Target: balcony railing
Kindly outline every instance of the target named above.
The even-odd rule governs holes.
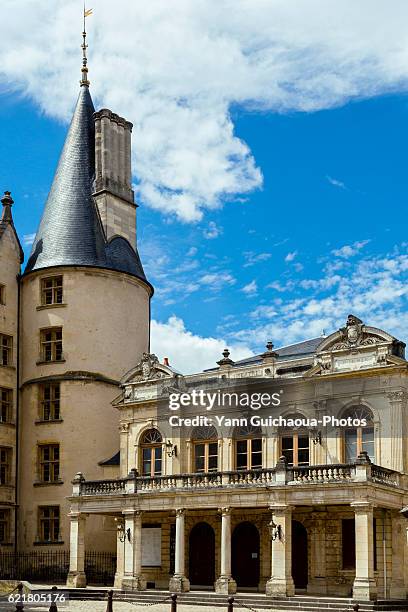
[[[331,464],[308,466],[290,467],[279,461],[276,468],[217,472],[180,474],[149,477],[138,476],[134,469],[127,478],[96,481],[86,481],[82,475],[78,474],[74,483],[73,496],[88,496],[138,494],[160,491],[181,490],[248,488],[285,485],[296,486],[321,485],[337,483],[342,484],[365,481],[395,487],[405,487],[407,478],[404,474],[362,460],[358,460],[352,464]]]

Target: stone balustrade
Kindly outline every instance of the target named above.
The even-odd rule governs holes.
[[[246,488],[288,485],[295,486],[353,482],[370,481],[388,486],[401,487],[405,486],[404,475],[389,469],[369,463],[362,464],[358,462],[351,464],[332,464],[292,467],[280,464],[278,468],[199,473],[180,474],[149,477],[140,477],[134,470],[126,479],[115,479],[95,481],[86,481],[83,477],[75,482],[73,495],[90,496],[145,493],[178,489],[191,490],[218,488]]]

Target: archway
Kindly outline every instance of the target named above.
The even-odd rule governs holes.
[[[258,587],[260,572],[260,539],[258,530],[254,524],[249,522],[242,522],[235,527],[232,536],[232,574],[239,587]]]
[[[308,546],[307,531],[303,524],[294,520],[292,522],[292,575],[296,590],[297,589],[306,589],[308,582]]]
[[[191,585],[199,586],[213,586],[215,579],[215,536],[213,528],[207,522],[199,522],[191,529],[189,537],[189,579]]]

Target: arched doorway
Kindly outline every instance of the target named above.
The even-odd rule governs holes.
[[[303,524],[294,520],[292,522],[292,575],[296,589],[306,589],[308,581],[308,548],[307,531]]]
[[[239,587],[258,587],[260,572],[260,540],[258,530],[254,524],[249,522],[242,522],[235,527],[232,536],[232,574]]]
[[[213,528],[207,522],[199,522],[191,529],[189,539],[189,579],[191,585],[199,586],[213,586],[215,579],[215,536]]]

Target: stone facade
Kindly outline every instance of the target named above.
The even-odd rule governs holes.
[[[401,512],[407,502],[406,441],[408,384],[404,345],[384,331],[366,326],[355,317],[349,317],[346,328],[318,341],[309,353],[301,345],[275,352],[270,348],[258,358],[235,364],[226,353],[214,370],[184,377],[146,353],[139,364],[121,379],[122,395],[113,402],[120,413],[120,464],[109,480],[90,482],[78,473],[70,502],[72,521],[85,514],[92,523],[94,513],[116,516],[118,527],[118,567],[115,586],[142,590],[147,585],[179,591],[206,586],[226,595],[242,588],[251,588],[281,598],[297,592],[369,600],[378,597],[402,599],[407,596],[407,523]],[[260,393],[279,390],[281,400],[274,410],[274,417],[301,417],[310,421],[311,427],[291,431],[269,422],[264,408],[255,413],[262,424],[243,433],[233,420],[225,425],[198,426],[194,423],[169,427],[171,394],[203,389],[209,392],[215,388]],[[339,420],[351,414],[364,414],[368,420],[367,429],[316,424],[324,416]],[[243,445],[257,453],[256,468],[239,463]],[[161,532],[154,545],[144,540],[144,532],[153,525]],[[188,405],[176,413],[184,419],[196,417],[198,409]],[[199,463],[208,453],[215,457],[211,465]],[[339,341],[348,331],[352,337],[352,345]],[[77,562],[76,543],[70,548],[74,567]],[[73,569],[68,584],[76,584],[76,575]],[[356,342],[350,329],[359,326]],[[148,564],[149,554],[156,558],[154,567]]]

